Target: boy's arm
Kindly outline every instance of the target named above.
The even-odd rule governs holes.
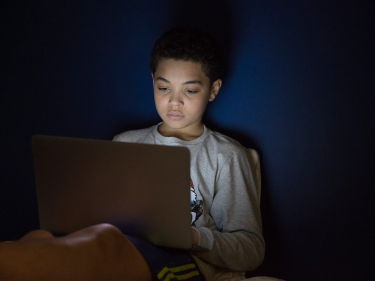
[[[196,228],[199,234],[199,249],[203,248],[208,249],[205,251],[195,251],[193,248],[193,253],[200,258],[211,264],[222,267],[240,271],[246,271],[253,270],[260,265],[263,260],[265,247],[262,232],[260,208],[256,187],[244,149],[234,153],[227,161],[218,175],[218,179],[216,183],[216,188],[217,192],[214,197],[210,211],[210,215],[215,223],[213,226]]]

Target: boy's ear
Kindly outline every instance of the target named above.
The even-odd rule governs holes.
[[[154,87],[154,77],[153,73],[151,73],[152,77],[153,85]]]
[[[219,79],[217,80],[212,84],[211,89],[210,98],[209,96],[209,101],[213,101],[216,97],[222,85],[222,81],[223,80]]]

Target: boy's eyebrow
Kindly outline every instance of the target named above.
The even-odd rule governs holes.
[[[168,80],[164,78],[159,76],[159,77],[156,78],[156,80],[160,80],[166,82],[166,83],[170,83],[170,81],[168,81]]]
[[[192,84],[198,84],[202,85],[202,82],[201,82],[197,80],[191,80],[193,81],[188,81],[183,83],[183,85]]]
[[[201,81],[197,80],[193,80],[185,82],[184,81],[183,85],[192,84],[198,84],[203,85]],[[156,78],[156,80],[160,80],[166,82],[166,83],[170,83],[170,81],[168,81],[168,80],[164,78],[159,76],[159,77]]]

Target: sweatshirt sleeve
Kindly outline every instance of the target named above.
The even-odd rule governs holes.
[[[209,227],[202,227],[196,228],[200,236],[198,250],[193,249],[193,253],[198,257],[207,262],[213,265],[238,271],[249,271],[253,270],[260,265],[264,258],[265,245],[262,233],[262,225],[260,211],[260,207],[256,187],[244,149],[243,148],[235,151],[226,161],[222,167],[218,172],[215,189],[216,190],[210,211],[210,215],[216,225]]]

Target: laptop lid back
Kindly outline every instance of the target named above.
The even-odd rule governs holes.
[[[143,237],[157,245],[178,248],[191,248],[190,179],[190,156],[188,148],[132,143],[44,136],[33,136],[33,143],[34,161],[40,224],[41,228],[50,231],[55,234],[67,234],[98,223],[110,223],[116,226],[126,234]]]

